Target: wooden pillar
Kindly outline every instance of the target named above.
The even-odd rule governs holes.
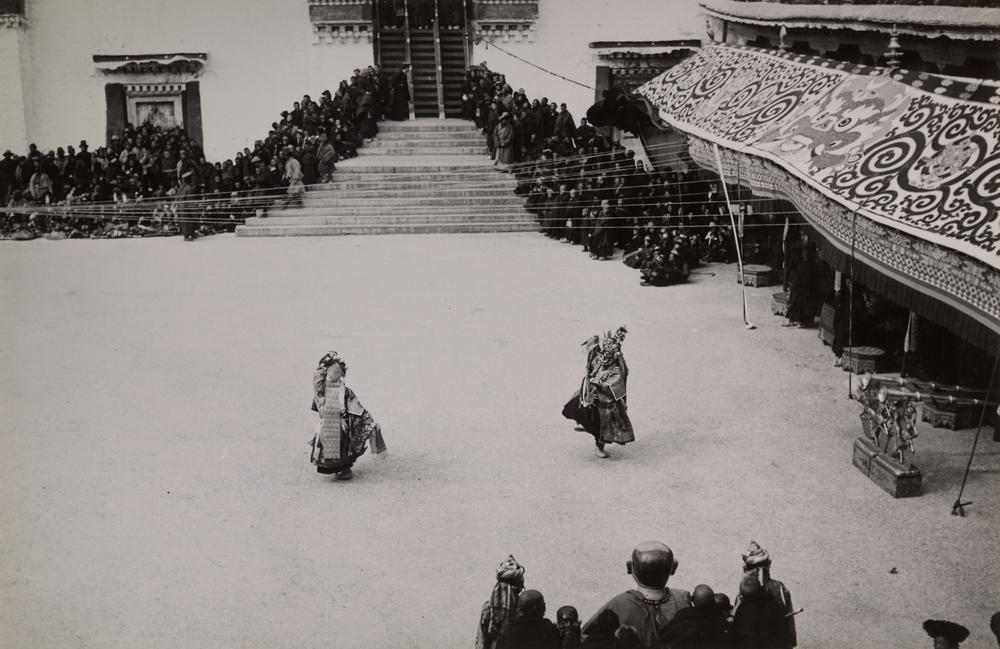
[[[409,0],[404,0],[403,6],[404,10],[404,50],[405,62],[410,66],[407,72],[407,79],[409,90],[409,119],[415,119],[414,91],[411,46],[410,35],[409,12],[408,8]]]
[[[435,68],[437,97],[439,112],[439,120],[445,117],[443,79],[441,47],[438,0],[434,0],[433,36],[434,40]]]

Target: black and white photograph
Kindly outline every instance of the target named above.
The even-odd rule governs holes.
[[[0,649],[995,649],[1000,646],[1000,0],[0,0],[0,536]]]

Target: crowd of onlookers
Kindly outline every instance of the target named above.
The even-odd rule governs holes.
[[[545,618],[546,606],[544,597],[538,590],[525,590],[525,569],[511,556],[499,565],[490,599],[483,605],[477,631],[477,649],[789,649],[797,645],[795,616],[802,611],[794,608],[789,590],[782,582],[771,577],[771,559],[767,552],[753,541],[743,557],[743,576],[733,598],[703,583],[688,591],[668,586],[678,565],[672,550],[660,542],[647,542],[636,547],[626,565],[634,583],[632,588],[610,599],[584,622],[574,606],[563,606],[557,610],[555,623]]]
[[[617,249],[623,251],[625,263],[641,271],[644,284],[661,285],[685,280],[691,269],[703,261],[735,261],[735,254],[724,201],[716,183],[705,181],[694,170],[650,172],[634,152],[610,141],[582,117],[577,124],[565,105],[543,99],[529,100],[522,90],[515,92],[502,75],[481,66],[468,71],[465,83],[463,114],[486,133],[488,149],[499,170],[514,173],[518,181],[517,192],[526,197],[526,208],[538,218],[546,235],[581,247],[595,259],[609,259]]]
[[[87,141],[44,153],[32,143],[24,156],[5,151],[0,162],[0,238],[87,237],[165,236],[192,228],[197,235],[229,230],[277,200],[299,202],[306,185],[329,180],[338,161],[356,156],[357,148],[377,135],[377,122],[385,116],[388,104],[388,83],[378,69],[373,66],[355,71],[350,81],[342,81],[335,92],[323,91],[317,101],[306,95],[272,123],[267,135],[223,162],[207,162],[203,148],[180,127],[126,124],[121,133],[112,135],[108,144],[91,151]]]
[[[671,549],[660,542],[646,542],[636,547],[627,564],[633,587],[617,595],[595,611],[585,623],[574,606],[568,605],[557,608],[554,622],[546,617],[547,604],[541,591],[525,588],[525,568],[511,556],[499,564],[489,599],[482,606],[476,633],[476,649],[792,649],[798,645],[796,618],[804,609],[794,607],[789,589],[771,575],[771,556],[754,541],[743,555],[742,575],[733,597],[702,583],[689,592],[668,585],[679,565]],[[925,620],[922,626],[936,648],[955,649],[971,634],[965,626],[945,620]],[[1000,611],[990,618],[988,626],[1000,644]]]

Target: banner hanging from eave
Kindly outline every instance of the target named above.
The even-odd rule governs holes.
[[[926,284],[928,263],[936,267],[933,292],[941,292],[972,309],[996,329],[1000,324],[1000,88],[985,82],[962,82],[934,75],[853,65],[815,57],[791,55],[748,47],[709,45],[635,91],[656,109],[659,119],[699,139],[770,164],[782,173],[755,179],[754,185],[783,195],[789,181],[827,200],[826,211],[840,214],[840,223],[832,224],[827,233],[844,246],[851,246],[858,228],[843,229],[845,215],[879,226],[865,229],[891,240],[870,243],[866,255],[889,270]],[[909,246],[909,256],[894,249],[894,245]]]

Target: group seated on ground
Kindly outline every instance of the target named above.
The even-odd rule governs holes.
[[[511,555],[499,565],[490,598],[483,605],[478,623],[476,649],[790,649],[797,645],[796,614],[789,591],[782,582],[771,577],[771,557],[754,541],[743,555],[743,576],[736,588],[734,601],[720,590],[701,583],[690,592],[668,585],[678,566],[672,550],[660,542],[646,542],[636,547],[627,564],[633,587],[614,597],[593,613],[585,624],[574,606],[566,604],[557,610],[555,623],[545,618],[546,604],[541,591],[525,589],[525,569]]]
[[[108,238],[143,236],[167,236],[179,233],[183,220],[196,220],[198,235],[233,230],[237,224],[265,209],[283,194],[288,202],[299,202],[306,185],[330,180],[337,162],[356,156],[358,147],[377,136],[377,122],[385,117],[388,84],[375,66],[356,70],[350,81],[342,81],[335,93],[325,90],[317,103],[307,94],[273,122],[266,136],[223,162],[208,163],[202,147],[179,126],[139,125],[126,124],[122,132],[111,136],[110,143],[91,152],[87,141],[43,154],[33,143],[23,157],[6,150],[0,160],[0,238],[30,239],[38,236]],[[175,201],[183,177],[193,176],[193,190]]]
[[[513,173],[518,180],[517,193],[526,197],[526,208],[538,218],[544,232],[552,238],[579,245],[595,259],[610,259],[617,249],[623,250],[625,263],[642,271],[644,285],[662,285],[685,280],[691,269],[703,261],[730,262],[736,258],[728,225],[723,225],[724,203],[716,185],[700,181],[693,170],[650,173],[634,152],[608,140],[583,118],[577,124],[565,106],[545,99],[529,101],[523,91],[514,92],[503,76],[480,65],[467,71],[463,97],[463,117],[474,121],[487,137],[487,147],[499,170]]]

